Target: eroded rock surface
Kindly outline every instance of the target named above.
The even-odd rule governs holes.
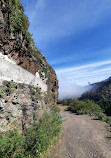
[[[36,118],[36,114],[39,117],[41,117],[43,113],[49,111],[49,104],[50,104],[47,99],[47,94],[41,92],[41,91],[42,90],[37,87],[29,86],[29,85],[11,82],[4,82],[4,86],[1,88],[5,91],[4,92],[0,98],[0,129],[3,130],[18,129],[21,131],[22,131],[28,127],[33,123]]]

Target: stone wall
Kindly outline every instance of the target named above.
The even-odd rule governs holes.
[[[38,86],[43,92],[47,92],[47,86],[42,80],[39,76],[37,77],[32,74],[19,66],[18,66],[12,62],[11,61],[6,55],[2,56],[4,55],[0,55],[0,80],[4,80],[9,81],[13,80],[13,81],[18,83],[22,83],[35,86],[36,87]]]
[[[0,96],[0,130],[6,130],[17,129],[20,131],[22,131],[28,127],[32,124],[33,124],[34,120],[40,117],[45,111],[49,111],[49,103],[47,99],[47,95],[43,94],[40,89],[34,87],[29,85],[11,82],[9,82],[5,81],[2,86],[1,88],[5,91],[4,92],[2,96]]]

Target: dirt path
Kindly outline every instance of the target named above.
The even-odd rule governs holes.
[[[87,115],[76,115],[67,111],[65,111],[62,107],[61,109],[61,114],[63,118],[64,122],[63,123],[63,129],[61,137],[59,141],[56,145],[52,150],[50,154],[50,157],[53,158],[111,158],[111,141],[108,137],[108,133],[107,128],[108,130],[107,124],[93,119],[94,118]]]

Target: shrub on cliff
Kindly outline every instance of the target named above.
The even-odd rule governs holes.
[[[27,32],[29,27],[29,23],[28,19],[25,15],[24,12],[24,8],[20,2],[19,0],[16,0],[14,4],[14,8],[12,10],[12,25],[15,32],[21,32],[22,31],[25,35],[26,33]],[[13,4],[13,1],[12,2]]]
[[[64,106],[70,106],[68,105],[74,101],[73,99],[64,99],[62,100],[58,100],[57,104],[62,104]]]
[[[103,112],[102,108],[97,104],[92,101],[88,100],[84,101],[75,100],[77,101],[74,101],[70,104],[68,109],[69,109],[74,112],[78,114],[95,114]]]
[[[107,115],[111,115],[111,77],[109,77],[109,78],[103,81],[95,83],[91,85],[92,87],[92,89],[91,89],[87,92],[82,95],[82,96],[78,99],[83,100],[89,99],[94,101],[102,107]]]
[[[26,131],[25,136],[26,134],[25,141],[25,145],[26,143],[25,147],[26,151],[27,151],[26,156],[30,155],[31,157],[31,155],[35,156],[38,155],[39,157],[40,153],[42,153],[48,149],[53,142],[55,138],[59,133],[61,128],[61,125],[62,121],[60,115],[56,113],[55,115],[53,114],[47,114],[47,113],[40,119],[39,123],[36,124],[36,123],[30,128]]]
[[[92,114],[98,118],[96,119],[103,121],[107,123],[111,126],[111,118],[107,116],[107,115],[103,113],[103,109],[99,106],[101,105],[96,104],[95,102],[90,100],[83,101],[75,100],[77,101],[73,101],[72,104],[71,102],[68,108],[68,110],[69,110],[75,113],[80,115],[85,114]]]
[[[26,158],[30,157],[31,158],[36,157],[40,157],[41,153],[42,153],[48,150],[48,149],[58,135],[60,131],[61,127],[62,120],[60,115],[58,113],[52,114],[45,113],[40,120],[36,122],[29,128],[23,133],[25,134],[20,134],[18,133],[20,132],[16,131],[0,132],[0,157],[3,158]]]
[[[25,152],[24,145],[24,139],[23,135],[20,135],[18,131],[6,131],[8,132],[4,132],[0,133],[0,157],[3,158],[17,158],[15,157],[23,158],[24,156],[23,152],[24,153]]]
[[[60,108],[56,105],[52,105],[51,104],[50,109],[52,112],[53,113],[59,113],[60,112]]]

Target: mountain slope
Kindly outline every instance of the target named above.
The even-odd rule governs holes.
[[[90,85],[92,88],[81,96],[80,99],[81,100],[83,100],[88,99],[93,100],[101,106],[105,111],[108,115],[111,115],[111,77],[109,77],[109,78],[103,81],[95,83]]]

